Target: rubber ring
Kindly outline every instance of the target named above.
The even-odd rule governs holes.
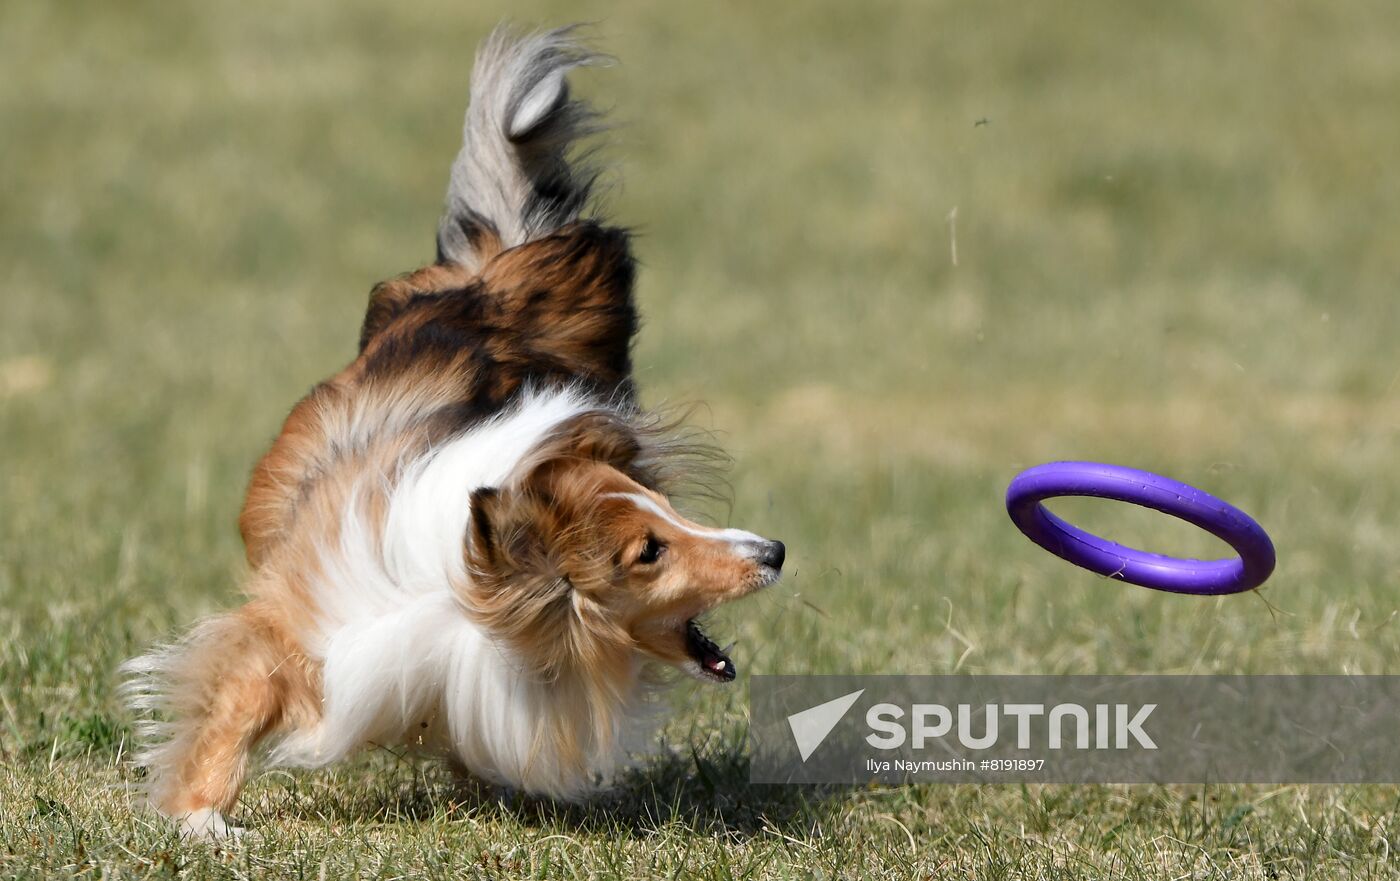
[[[1197,488],[1146,471],[1102,463],[1084,462],[1053,462],[1025,470],[1012,481],[1006,493],[1006,508],[1014,524],[1037,545],[1069,562],[1103,576],[1162,591],[1198,595],[1220,595],[1248,591],[1262,584],[1273,572],[1276,561],[1275,547],[1261,526],[1244,512]],[[1228,543],[1240,556],[1218,560],[1194,560],[1155,554],[1124,546],[1078,528],[1048,511],[1042,503],[1046,499],[1067,496],[1083,496],[1121,501],[1163,512],[1195,525]]]

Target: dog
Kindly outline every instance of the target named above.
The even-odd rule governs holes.
[[[683,429],[638,406],[629,351],[637,328],[629,234],[588,215],[596,170],[577,158],[579,141],[602,130],[599,114],[570,95],[566,74],[600,60],[568,28],[522,35],[498,28],[480,48],[474,67],[462,149],[453,164],[433,264],[373,288],[353,361],[298,402],[253,472],[239,524],[249,566],[245,605],[197,624],[184,638],[126,663],[128,700],[146,718],[142,753],[149,801],[188,833],[214,837],[239,833],[229,820],[255,754],[276,766],[321,767],[371,744],[396,744],[443,755],[477,779],[559,801],[584,799],[604,788],[651,731],[654,686],[667,665],[711,683],[733,681],[735,664],[696,624],[707,611],[775,583],[784,564],[785,546],[747,531],[701,525],[678,513],[671,500],[696,464]]]

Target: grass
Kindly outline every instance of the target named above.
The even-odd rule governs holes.
[[[736,459],[734,506],[710,512],[788,541],[791,573],[780,587],[727,616],[745,673],[1393,672],[1400,664],[1396,338],[1400,143],[1400,7],[1384,2],[846,4],[417,4],[13,1],[0,13],[0,745],[0,875],[7,877],[942,877],[1380,877],[1396,875],[1400,798],[1395,787],[963,787],[779,790],[746,784],[744,688],[682,690],[662,757],[591,808],[544,806],[455,785],[438,769],[380,753],[323,774],[264,774],[246,793],[241,818],[257,835],[234,849],[186,843],[132,804],[128,718],[114,699],[114,666],[150,642],[235,599],[242,561],[234,521],[248,470],[296,396],[349,358],[368,286],[428,260],[446,167],[455,150],[472,46],[500,16],[540,23],[592,18],[621,67],[581,77],[581,88],[618,108],[616,217],[638,227],[646,326],[636,359],[647,399],[702,399]],[[1197,482],[1254,512],[1276,537],[1281,567],[1260,595],[1192,602],[1108,583],[1050,559],[1009,527],[999,497],[1017,468],[1060,457],[1118,460]],[[1169,551],[1206,554],[1210,540],[1146,514],[1084,503],[1066,509],[1118,539]]]

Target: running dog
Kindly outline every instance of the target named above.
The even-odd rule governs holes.
[[[199,623],[182,639],[126,664],[131,702],[149,718],[143,754],[151,803],[189,833],[218,837],[238,831],[228,823],[254,754],[281,766],[316,767],[339,761],[368,743],[405,745],[440,754],[481,779],[545,797],[577,801],[600,789],[649,733],[651,671],[664,664],[716,683],[735,679],[735,664],[696,624],[698,616],[775,582],[784,563],[784,545],[746,531],[705,527],[679,514],[670,499],[693,465],[680,430],[637,405],[629,351],[637,326],[628,233],[588,215],[594,171],[575,158],[579,140],[600,130],[598,114],[569,94],[567,72],[598,60],[566,29],[520,36],[498,29],[476,57],[462,149],[452,166],[434,264],[377,286],[371,294],[354,361],[298,402],[253,473],[239,523],[249,565],[245,605]]]

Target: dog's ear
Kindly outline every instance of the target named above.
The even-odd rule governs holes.
[[[469,569],[483,577],[507,578],[523,570],[535,568],[541,553],[536,518],[539,506],[534,504],[524,489],[517,487],[484,487],[472,491],[469,504],[469,518],[464,550]]]
[[[553,482],[562,474],[569,473],[571,466],[581,462],[596,462],[610,466],[651,489],[653,482],[637,465],[644,451],[641,441],[630,425],[613,413],[593,411],[578,415],[561,424],[552,437],[538,448],[533,462],[528,463],[524,484],[536,491],[548,494],[554,492]]]
[[[562,448],[578,458],[601,462],[623,471],[627,471],[643,450],[635,432],[621,419],[611,412],[595,411],[574,418],[568,423],[560,439]]]
[[[571,656],[576,641],[569,635],[574,622],[570,584],[541,539],[549,515],[548,506],[536,496],[514,485],[500,489],[483,487],[470,494],[470,518],[463,548],[469,577],[454,588],[468,616],[510,651],[517,662],[546,678],[556,675]]]
[[[469,560],[485,565],[497,562],[500,558],[498,545],[499,535],[496,521],[504,508],[504,501],[500,490],[493,487],[483,487],[472,492],[470,499],[469,532],[466,549]]]

